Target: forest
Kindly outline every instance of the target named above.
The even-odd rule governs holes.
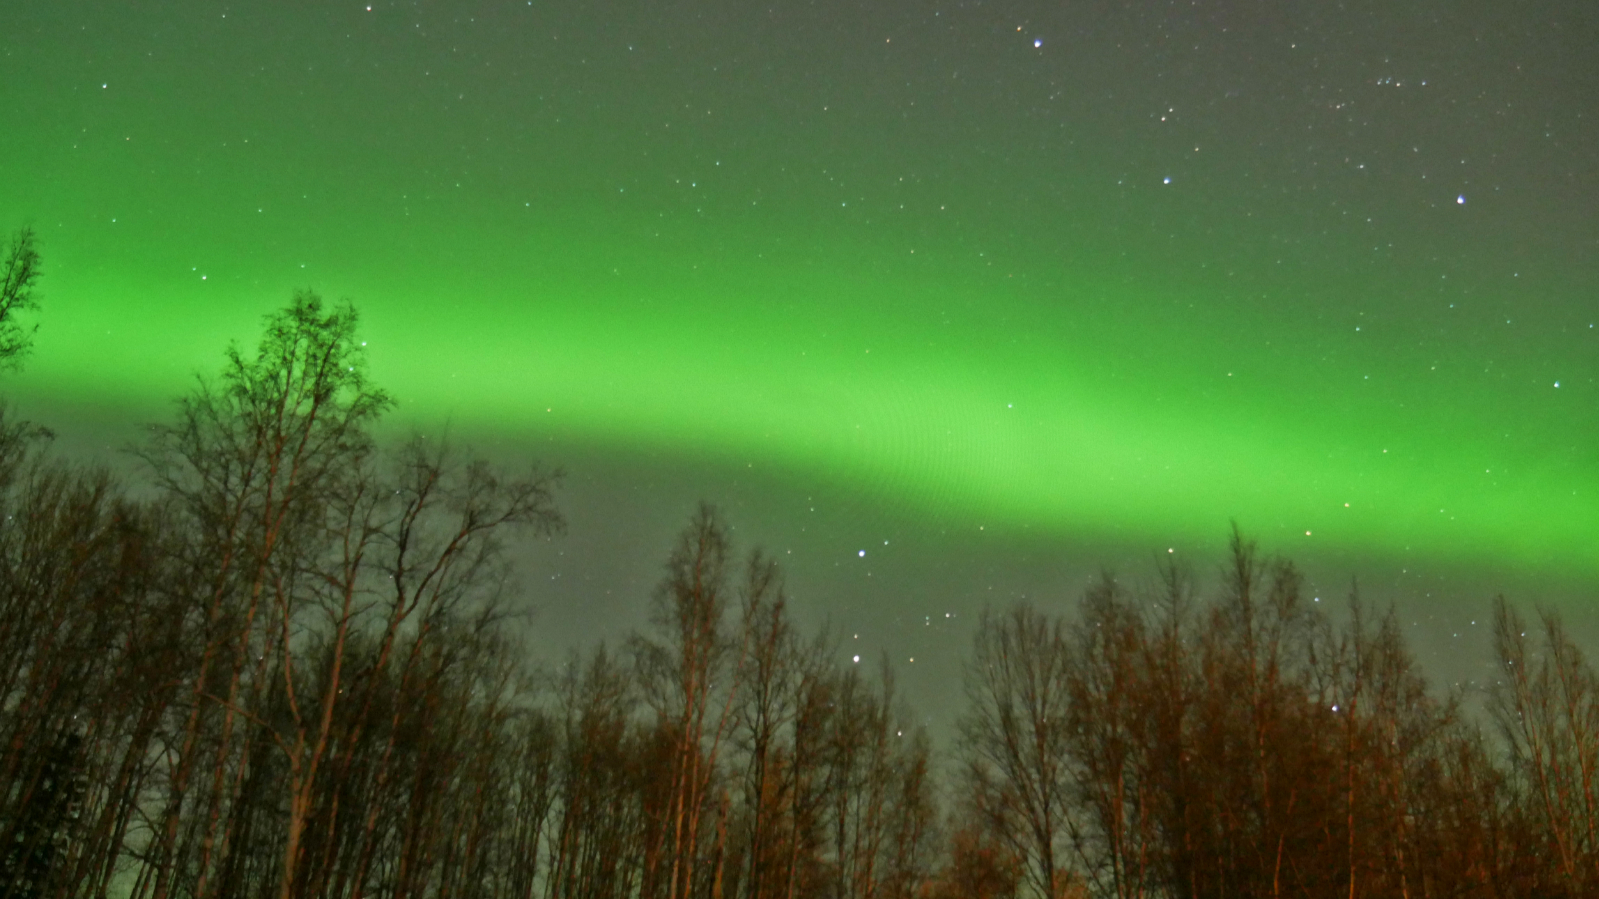
[[[1336,616],[1307,601],[1301,573],[1236,531],[1214,585],[1172,562],[1135,587],[1108,574],[1078,597],[985,610],[968,657],[958,738],[937,749],[895,692],[893,668],[845,664],[832,637],[796,626],[779,566],[759,549],[733,546],[729,523],[709,504],[692,516],[665,558],[646,629],[622,643],[574,649],[566,659],[531,659],[513,561],[519,542],[560,533],[557,472],[500,470],[463,449],[420,437],[390,446],[373,436],[392,400],[368,379],[355,309],[304,292],[267,318],[257,344],[228,349],[137,449],[137,476],[53,455],[45,427],[4,414],[0,433],[0,899],[113,896],[140,899],[470,899],[999,899],[1003,897],[1599,897],[1599,681],[1555,613],[1494,605],[1495,682],[1482,696],[1439,692],[1425,682],[1393,613],[1353,599]],[[0,357],[22,365],[31,337],[18,315],[32,307],[40,263],[31,233],[8,243],[0,306]]]

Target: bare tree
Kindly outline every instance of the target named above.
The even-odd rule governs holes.
[[[38,307],[34,289],[41,272],[40,259],[36,246],[36,237],[31,229],[23,228],[15,234],[6,249],[3,271],[0,271],[0,365],[17,366],[31,347],[31,329],[25,329],[17,321],[17,314]]]
[[[541,859],[548,857],[543,847],[556,796],[556,762],[560,748],[557,724],[551,715],[540,709],[524,712],[514,725],[512,747],[510,780],[514,793],[514,811],[504,833],[505,899],[533,899],[539,881]]]
[[[1087,875],[1099,885],[1099,892],[1125,899],[1144,895],[1149,878],[1154,796],[1152,786],[1150,741],[1147,729],[1150,720],[1148,672],[1144,667],[1146,637],[1140,613],[1126,600],[1113,577],[1106,573],[1086,593],[1072,628],[1067,680],[1069,698],[1065,736],[1073,768],[1074,800],[1087,813],[1074,841]]]
[[[1067,745],[1070,697],[1067,640],[1062,622],[1021,603],[1000,614],[986,609],[978,624],[973,657],[966,671],[967,713],[960,723],[966,772],[980,811],[1000,843],[1022,863],[1026,880],[1038,896],[1054,898],[1064,890],[1071,877],[1063,859],[1071,827],[1070,776]]]
[[[1146,788],[1143,798],[1158,836],[1150,857],[1153,878],[1173,896],[1193,899],[1198,893],[1197,861],[1204,805],[1194,771],[1196,704],[1203,687],[1193,647],[1193,614],[1197,603],[1191,573],[1170,559],[1158,567],[1158,587],[1149,604],[1151,608],[1143,649],[1146,691],[1141,703],[1145,716]]]
[[[738,689],[749,641],[728,633],[724,623],[730,592],[728,586],[729,535],[715,508],[703,504],[681,535],[667,566],[667,575],[656,592],[652,616],[658,639],[635,639],[633,646],[646,696],[673,746],[668,802],[656,827],[644,888],[649,895],[678,899],[692,894],[700,852],[702,821],[724,741],[730,735]]]
[[[746,761],[742,780],[743,802],[747,816],[745,895],[755,899],[781,896],[782,840],[785,816],[784,764],[792,762],[792,754],[784,751],[787,733],[796,713],[799,666],[797,636],[787,614],[787,603],[775,564],[758,556],[751,560],[743,592],[743,629],[749,641],[748,673],[743,686],[735,733],[736,742]]]
[[[828,764],[833,740],[831,734],[840,711],[838,701],[842,676],[832,661],[836,654],[832,641],[824,631],[799,652],[794,715],[782,788],[786,794],[787,844],[782,851],[784,856],[780,896],[786,899],[817,894],[825,890],[830,881],[822,861],[825,844],[825,818],[830,799]]]
[[[1023,876],[1020,862],[1005,849],[987,838],[985,828],[967,826],[956,828],[950,842],[949,853],[942,870],[928,888],[926,894],[929,899],[1016,899]]]
[[[1326,759],[1318,757],[1316,741],[1303,738],[1323,730],[1301,719],[1311,711],[1305,697],[1310,690],[1308,660],[1312,622],[1303,606],[1300,575],[1288,561],[1262,558],[1253,542],[1246,540],[1235,527],[1223,576],[1222,595],[1211,608],[1200,637],[1201,673],[1208,688],[1198,707],[1196,751],[1209,794],[1205,799],[1217,824],[1212,841],[1203,850],[1212,890],[1247,890],[1275,899],[1284,893],[1285,879],[1297,870],[1294,853],[1306,822],[1315,820]]]
[[[1544,854],[1554,862],[1557,883],[1566,896],[1591,895],[1599,886],[1599,681],[1575,644],[1566,635],[1558,614],[1542,611],[1542,653],[1538,657],[1527,651],[1526,623],[1500,598],[1496,600],[1494,640],[1500,672],[1499,686],[1492,694],[1492,712],[1512,755],[1514,770],[1525,785],[1528,818],[1535,823]]]
[[[674,745],[651,747],[631,721],[637,692],[630,670],[616,661],[601,644],[586,664],[573,655],[556,689],[563,730],[561,754],[555,787],[558,805],[551,835],[547,895],[552,899],[599,899],[632,894],[639,885],[647,836],[644,814],[646,777],[671,769]]]
[[[294,555],[311,547],[326,518],[331,489],[371,450],[370,426],[389,405],[389,398],[366,381],[363,351],[355,337],[357,315],[350,305],[329,312],[316,295],[304,291],[286,308],[268,317],[266,331],[253,357],[231,347],[220,383],[204,382],[181,403],[177,424],[153,428],[153,441],[144,454],[160,486],[188,518],[196,540],[190,562],[196,602],[204,609],[204,649],[187,700],[187,717],[170,763],[168,795],[147,861],[156,867],[151,899],[167,899],[178,859],[178,840],[193,777],[200,769],[202,748],[208,757],[210,778],[199,828],[193,892],[208,898],[219,840],[226,842],[226,810],[244,777],[234,731],[252,699],[265,695],[267,664],[283,634],[282,622],[261,614],[292,589],[299,564]],[[208,748],[201,741],[213,711],[220,719]]]
[[[300,576],[304,588],[275,592],[276,613],[283,633],[278,642],[289,726],[278,737],[288,758],[288,815],[282,898],[319,886],[320,875],[302,869],[301,837],[315,809],[319,774],[327,763],[340,775],[354,760],[331,752],[336,738],[354,748],[371,722],[364,709],[340,729],[339,706],[351,702],[351,681],[384,677],[398,654],[406,674],[442,625],[453,620],[495,621],[502,613],[498,606],[503,578],[501,532],[508,528],[528,528],[543,537],[561,526],[551,498],[554,476],[537,472],[521,480],[504,480],[482,461],[457,461],[447,446],[433,449],[416,439],[401,453],[393,485],[381,483],[376,475],[358,467],[336,485],[330,485],[325,556],[313,558]],[[315,691],[303,691],[294,678],[296,645],[290,630],[301,623],[321,646],[322,670]],[[345,660],[353,637],[365,631],[376,645],[366,669],[349,673]],[[322,812],[324,832],[331,834],[339,823],[337,807]],[[397,645],[408,632],[411,648],[396,654]]]
[[[162,681],[183,666],[159,631],[152,633],[149,611],[165,610],[156,594],[158,518],[126,498],[109,474],[41,460],[20,478],[18,494],[4,496],[5,513],[0,528],[0,816],[0,895],[46,896],[74,890],[104,874],[103,858],[117,855],[120,831],[136,808],[137,774],[130,766],[147,755],[164,693],[143,658],[160,658],[173,669],[160,672]],[[140,636],[154,638],[144,644],[130,642]]]
[[[883,858],[878,867],[880,872],[874,893],[889,899],[908,899],[921,895],[933,876],[934,856],[939,847],[939,834],[937,830],[938,804],[934,791],[931,742],[924,727],[909,727],[902,717],[896,728],[895,747],[888,775],[890,779],[888,803],[885,812],[886,837],[882,845]]]

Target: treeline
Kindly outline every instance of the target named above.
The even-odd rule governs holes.
[[[139,448],[147,476],[133,484],[50,456],[41,430],[6,418],[0,428],[0,896],[231,899],[450,897],[710,899],[954,899],[958,897],[1596,896],[1599,883],[1599,684],[1552,615],[1533,632],[1502,602],[1495,611],[1499,677],[1482,727],[1456,697],[1430,695],[1393,620],[1354,601],[1341,623],[1304,598],[1297,572],[1236,535],[1218,592],[1205,600],[1182,568],[1161,569],[1155,588],[1134,592],[1105,577],[1067,614],[1020,606],[985,613],[978,626],[959,741],[941,764],[896,697],[890,667],[865,677],[829,637],[795,627],[778,567],[759,551],[738,554],[714,508],[701,507],[671,549],[644,633],[541,665],[525,651],[508,541],[557,534],[556,475],[535,469],[516,477],[425,439],[379,447],[371,432],[391,401],[367,379],[354,312],[305,294],[271,317],[255,351],[229,350],[221,375],[201,382]],[[25,308],[31,278],[12,279],[22,241],[13,245],[0,310]]]
[[[955,865],[981,873],[961,895],[1068,895],[1118,897],[1593,897],[1599,887],[1599,683],[1554,614],[1543,614],[1535,632],[1501,600],[1494,605],[1497,679],[1487,694],[1488,730],[1464,711],[1463,695],[1431,696],[1391,611],[1377,617],[1355,597],[1340,624],[1304,595],[1300,574],[1286,561],[1265,558],[1235,531],[1218,596],[1201,602],[1189,574],[1175,565],[1160,569],[1155,587],[1133,594],[1108,576],[1089,589],[1072,615],[1049,615],[1025,605],[983,614],[968,675],[968,711],[962,727],[960,804],[971,823],[954,837]]]
[[[329,308],[308,293],[271,318],[256,352],[229,351],[221,377],[201,383],[139,450],[150,478],[135,494],[104,471],[51,459],[36,428],[7,422],[0,437],[0,897],[314,897],[911,896],[927,878],[937,826],[927,738],[898,719],[891,675],[871,680],[791,624],[777,566],[759,553],[735,559],[725,523],[707,506],[684,529],[653,602],[652,627],[615,651],[602,646],[542,670],[523,653],[504,540],[515,531],[547,536],[560,528],[549,472],[512,478],[422,439],[385,451],[371,432],[390,400],[368,382],[352,308]]]

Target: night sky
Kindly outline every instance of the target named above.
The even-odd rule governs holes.
[[[673,536],[701,497],[721,504],[746,547],[761,543],[784,562],[800,619],[833,622],[846,655],[890,656],[911,699],[934,724],[947,720],[977,611],[1021,597],[1063,609],[1102,564],[1137,582],[1168,552],[1211,581],[1231,522],[1303,565],[1321,602],[1341,604],[1353,576],[1378,603],[1396,602],[1439,679],[1468,678],[1486,662],[1486,616],[1494,592],[1563,609],[1578,633],[1599,634],[1599,477],[1599,7],[1589,1],[1500,3],[678,2],[100,2],[9,0],[0,4],[0,228],[35,227],[45,264],[34,356],[0,386],[27,415],[57,428],[63,450],[111,458],[237,339],[248,344],[297,286],[358,303],[375,379],[400,400],[391,428],[449,434],[511,464],[534,457],[566,470],[567,536],[525,554],[538,639],[552,649],[637,627]]]

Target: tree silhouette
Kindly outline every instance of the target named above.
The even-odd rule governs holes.
[[[18,313],[38,307],[33,288],[42,271],[34,231],[24,227],[13,236],[6,250],[3,270],[0,274],[0,365],[16,366],[30,348],[32,329],[25,329],[17,321]]]

